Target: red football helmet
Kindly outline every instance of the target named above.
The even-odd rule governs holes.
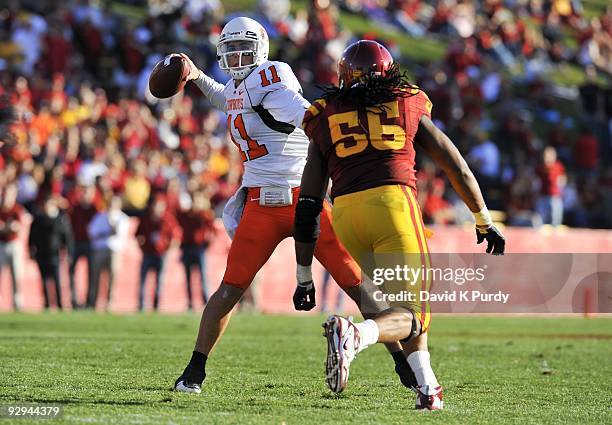
[[[339,63],[338,70],[339,79],[342,87],[349,87],[353,81],[367,74],[374,75],[384,75],[390,69],[394,62],[390,52],[382,45],[375,41],[367,40],[359,40],[346,48]]]

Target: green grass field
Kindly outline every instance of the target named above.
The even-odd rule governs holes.
[[[435,317],[430,339],[433,366],[445,390],[446,410],[439,412],[413,412],[413,395],[403,388],[392,371],[393,362],[381,345],[362,352],[353,364],[348,388],[341,396],[331,396],[322,377],[325,346],[320,327],[321,316],[300,317],[237,315],[207,366],[208,375],[201,396],[178,394],[169,389],[189,358],[198,322],[197,316],[61,314],[35,315],[0,314],[0,404],[23,402],[64,404],[64,418],[47,423],[151,424],[254,423],[266,424],[381,423],[389,424],[432,423],[449,424],[502,423],[612,423],[612,320],[604,318]],[[37,421],[20,420],[16,424],[41,423]]]

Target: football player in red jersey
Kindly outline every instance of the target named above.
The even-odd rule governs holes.
[[[432,104],[425,93],[408,82],[386,48],[376,42],[361,40],[346,48],[339,65],[340,86],[328,89],[322,99],[316,100],[305,114],[302,127],[311,140],[296,211],[295,231],[297,266],[308,269],[312,261],[313,246],[317,238],[318,216],[330,176],[332,181],[331,193],[334,203],[332,214],[334,231],[365,273],[372,278],[385,259],[399,260],[413,268],[428,268],[430,261],[421,213],[416,198],[415,143],[421,146],[447,175],[455,189],[474,214],[476,221],[477,242],[488,241],[487,252],[496,255],[503,254],[505,247],[503,236],[493,225],[478,184],[466,163],[450,139],[431,122]],[[426,333],[430,324],[429,304],[420,300],[419,291],[428,291],[430,283],[425,276],[420,285],[406,285],[400,278],[382,285],[383,291],[401,288],[416,294],[413,300],[392,304],[388,313],[358,324],[333,314],[323,325],[328,342],[327,381],[333,392],[342,391],[346,383],[350,363],[358,352],[376,342],[388,342],[393,318],[397,326],[404,326],[400,337],[408,363],[416,376],[417,409],[437,410],[443,408],[442,391],[430,364]]]

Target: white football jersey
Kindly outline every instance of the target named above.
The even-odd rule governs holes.
[[[305,111],[311,104],[301,96],[301,86],[288,64],[275,61],[267,61],[255,69],[236,88],[234,80],[230,80],[225,86],[223,91],[228,122],[228,126],[232,140],[240,150],[245,169],[242,186],[251,187],[272,186],[299,187],[307,155],[309,140],[301,128],[301,124]]]

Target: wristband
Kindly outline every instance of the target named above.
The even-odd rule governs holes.
[[[303,286],[300,284],[308,282],[312,283],[312,275],[311,266],[303,266],[299,264],[297,264],[297,272],[296,274],[298,285]]]
[[[493,225],[493,222],[490,214],[489,211],[486,206],[478,212],[477,213],[473,213],[475,221],[477,226],[482,227],[489,227]]]

